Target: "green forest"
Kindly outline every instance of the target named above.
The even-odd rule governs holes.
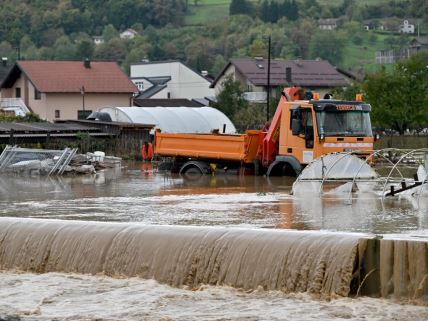
[[[394,31],[363,30],[362,23],[370,18],[376,24],[383,19],[399,22],[408,16],[418,22],[419,31],[424,32],[428,21],[428,2],[423,0],[381,1],[345,0],[341,1],[311,0],[113,0],[106,1],[94,0],[38,0],[34,1],[4,0],[0,9],[0,55],[12,62],[18,58],[26,59],[80,60],[85,58],[118,61],[127,72],[130,64],[146,59],[153,60],[180,59],[197,70],[206,70],[215,75],[230,57],[267,56],[267,36],[272,35],[272,56],[276,58],[327,59],[333,64],[349,70],[356,69],[375,70],[374,57],[376,50],[406,46],[411,39],[410,35],[401,35]],[[317,20],[326,18],[340,18],[342,22],[340,27],[333,31],[319,30]],[[120,39],[119,33],[128,28],[132,28],[140,34],[132,40]],[[95,46],[93,36],[103,36],[105,43]]]

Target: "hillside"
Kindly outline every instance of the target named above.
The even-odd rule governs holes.
[[[206,24],[204,23],[215,21],[229,17],[229,7],[232,0],[199,0],[195,6],[195,2],[191,1],[189,4],[189,10],[185,18],[185,23],[189,25],[198,24]],[[355,2],[358,6],[371,5],[375,5],[390,2],[390,0],[355,0]],[[343,4],[343,0],[318,0],[318,3],[324,6],[339,6]],[[258,3],[258,0],[252,0],[253,3]],[[402,2],[405,0],[398,0],[398,2]]]
[[[215,75],[231,57],[251,57],[256,55],[267,56],[267,36],[272,35],[272,54],[274,58],[301,59],[325,59],[342,68],[374,70],[379,66],[374,65],[375,50],[406,47],[413,35],[400,35],[394,32],[405,17],[411,17],[419,25],[422,35],[427,30],[428,14],[428,1],[421,0],[281,0],[277,2],[268,0],[129,0],[86,1],[55,0],[35,1],[4,0],[0,9],[0,55],[12,62],[18,58],[25,59],[75,60],[88,59],[118,61],[126,71],[130,64],[146,59],[153,60],[179,59],[198,70],[206,70]],[[341,18],[341,24],[333,31],[318,28],[318,21],[325,18]],[[128,28],[132,28],[137,36],[133,39],[122,39],[120,33]],[[376,30],[364,31],[362,22],[368,20],[378,25]],[[235,1],[233,16],[229,10],[231,1]],[[95,36],[104,43],[94,44]],[[388,30],[378,30],[384,23]]]
[[[346,69],[364,69],[368,71],[374,71],[380,66],[375,64],[375,53],[379,50],[391,48],[396,46],[400,43],[408,43],[412,39],[412,35],[404,36],[400,35],[393,31],[387,32],[370,31],[366,32],[362,32],[362,30],[355,30],[355,25],[352,31],[339,29],[333,33],[340,34],[343,39],[343,62],[332,61],[337,64]],[[190,4],[184,20],[185,24],[189,26],[202,25],[209,25],[222,20],[225,21],[230,18],[229,9],[232,0],[201,0],[194,3]],[[354,3],[357,7],[370,6],[386,6],[392,2],[389,0],[355,0]],[[317,0],[321,7],[339,7],[343,4],[343,0]],[[422,22],[419,26],[422,30],[422,35],[427,29],[426,24]],[[256,6],[262,1],[253,0],[252,3]],[[408,1],[402,0],[398,0],[393,3],[405,3]],[[358,36],[358,40],[354,39]]]

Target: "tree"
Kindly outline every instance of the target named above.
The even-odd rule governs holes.
[[[389,71],[384,68],[380,71],[372,75],[370,75],[364,85],[367,100],[373,107],[372,116],[373,120],[376,125],[393,129],[402,134],[408,129],[415,129],[428,127],[428,54],[420,54],[414,56],[407,60],[397,63],[393,69]]]
[[[252,5],[248,0],[232,0],[229,7],[229,14],[231,15],[235,15],[242,14],[251,15],[253,10]]]
[[[249,129],[260,129],[265,124],[266,120],[266,115],[264,109],[264,107],[259,104],[249,104],[247,106],[236,111],[236,112],[233,116],[232,121],[236,128],[238,132],[242,132]]]
[[[226,63],[226,62],[223,56],[221,55],[216,55],[213,65],[211,69],[211,73],[214,75],[217,75],[224,67]]]
[[[265,42],[260,39],[255,39],[251,45],[250,48],[250,53],[251,57],[266,57],[267,55],[267,50]]]
[[[216,108],[223,112],[227,116],[233,120],[235,114],[240,110],[248,108],[248,103],[243,97],[243,92],[241,89],[239,81],[235,81],[232,75],[229,75],[222,83],[223,90],[217,95],[217,101],[214,106]]]
[[[93,55],[94,51],[94,46],[93,42],[85,39],[78,42],[76,50],[76,57],[81,59],[82,60],[86,58],[87,58],[91,59]]]
[[[263,1],[260,8],[260,13],[259,15],[261,20],[265,22],[269,21],[269,17],[270,11],[269,13],[270,8],[269,5],[268,0],[263,0]]]
[[[333,31],[318,31],[312,38],[310,45],[310,54],[311,58],[319,58],[327,60],[331,63],[335,65],[339,65],[343,61],[345,44],[345,39],[338,34],[337,32]]]
[[[309,52],[310,42],[317,27],[314,21],[309,19],[304,19],[299,21],[299,23],[294,27],[292,32],[291,37],[293,41],[296,45],[298,49],[300,58],[305,59],[309,57]]]
[[[104,39],[105,42],[107,42],[114,38],[118,38],[119,37],[119,33],[116,29],[112,24],[108,24],[108,25],[104,27],[102,35]]]
[[[94,54],[95,59],[104,60],[109,60],[122,62],[125,59],[127,51],[126,46],[123,40],[118,38],[116,38],[109,40],[111,41],[96,46]]]
[[[55,59],[60,60],[69,60],[75,58],[76,46],[70,41],[69,37],[68,37],[64,35],[57,39],[57,40],[54,45],[54,51]]]

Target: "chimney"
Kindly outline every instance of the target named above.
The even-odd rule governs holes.
[[[286,67],[285,74],[287,83],[290,85],[292,84],[292,68],[290,67]]]
[[[92,68],[91,67],[91,63],[89,59],[87,57],[84,61],[84,67],[88,69]]]
[[[5,67],[7,66],[8,58],[6,57],[2,57],[2,66]]]

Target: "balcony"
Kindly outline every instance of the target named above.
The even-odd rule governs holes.
[[[0,101],[0,110],[1,112],[12,113],[12,112],[17,116],[24,116],[28,113],[30,112],[29,108],[27,107],[21,98],[1,98]]]
[[[248,101],[250,102],[259,103],[265,103],[267,99],[267,93],[265,92],[244,92],[243,94],[243,98]]]

